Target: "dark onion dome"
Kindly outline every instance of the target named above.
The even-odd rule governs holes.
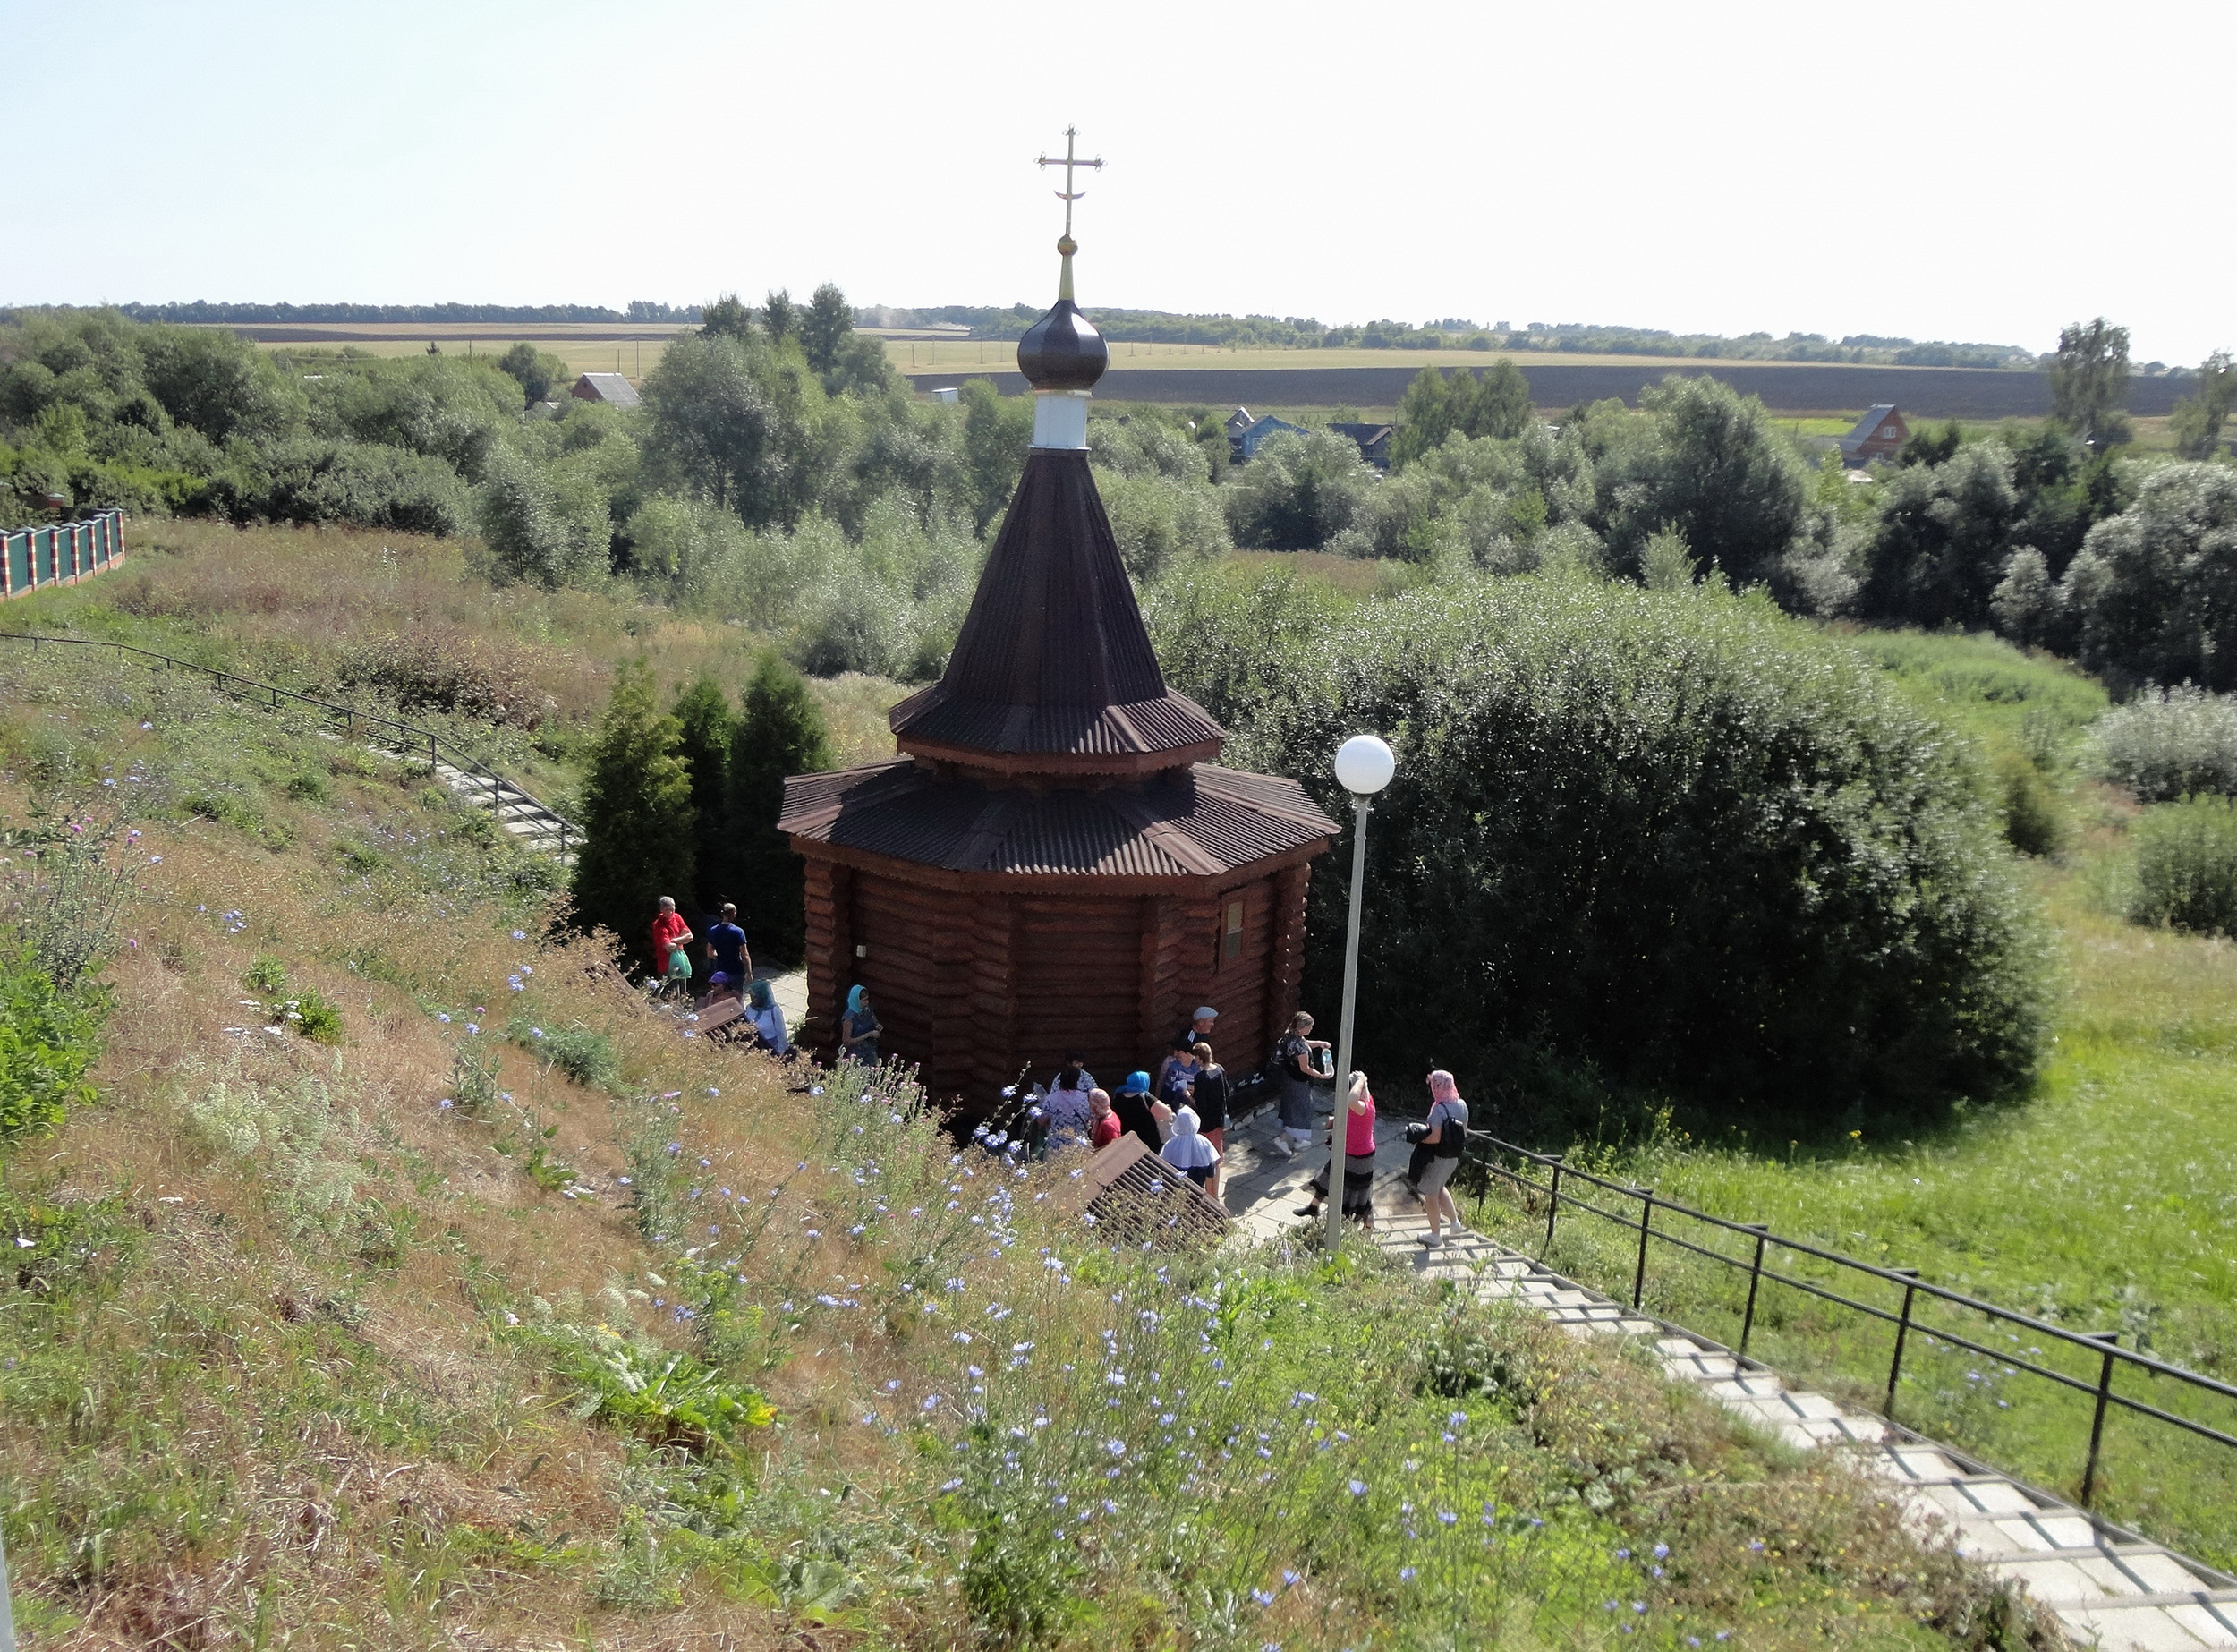
[[[1074,249],[1067,237],[1058,244],[1064,256],[1064,277],[1058,303],[1021,337],[1017,350],[1018,369],[1036,390],[1087,390],[1101,379],[1108,365],[1109,351],[1097,328],[1076,306],[1071,295],[1070,255]]]

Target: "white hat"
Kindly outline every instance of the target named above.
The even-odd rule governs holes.
[[[1207,1006],[1200,1006],[1194,1011],[1192,1019],[1217,1019],[1219,1013],[1216,1009]]]

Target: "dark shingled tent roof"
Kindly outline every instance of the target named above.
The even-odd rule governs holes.
[[[1295,780],[1197,764],[1135,788],[1035,791],[935,778],[906,758],[893,762],[787,780],[783,830],[810,839],[965,873],[1153,877],[1217,874],[1323,841],[1335,829]]]
[[[929,745],[999,754],[1174,754],[1177,762],[1224,734],[1214,720],[1193,701],[1167,690],[1084,451],[1033,449],[942,680],[895,706],[889,723],[905,750]]]

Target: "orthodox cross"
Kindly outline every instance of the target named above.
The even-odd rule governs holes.
[[[1101,168],[1104,164],[1102,158],[1079,159],[1075,155],[1076,128],[1067,127],[1067,154],[1060,161],[1044,154],[1036,162],[1041,166],[1062,166],[1065,169],[1065,188],[1055,194],[1066,203],[1065,240],[1070,241],[1072,202],[1084,196],[1084,192],[1073,190],[1075,167]]]

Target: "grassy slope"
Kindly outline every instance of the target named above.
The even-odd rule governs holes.
[[[2077,836],[2066,856],[2034,865],[2069,986],[2037,1092],[2022,1104],[1962,1110],[1953,1125],[1926,1140],[1861,1141],[1823,1154],[1799,1147],[1788,1162],[1681,1139],[1586,1155],[1620,1178],[1731,1220],[1748,1221],[2020,1308],[2081,1331],[2119,1330],[2125,1343],[2227,1380],[2237,1377],[2237,1200],[2227,1171],[2236,1157],[2237,950],[2225,941],[2141,930],[2108,912],[2100,893],[2122,855],[2122,806],[2066,770],[2065,798]],[[2095,683],[1985,639],[1860,633],[1851,638],[1921,699],[1986,744],[2060,751],[2105,702]],[[2089,1404],[1995,1367],[1912,1342],[1900,1410],[1916,1426],[1978,1447],[1998,1462],[2074,1494],[2087,1452]],[[2162,1451],[2156,1432],[2116,1415],[2107,1430],[2107,1508],[2228,1564],[2237,1562],[2237,1515],[2225,1494],[2233,1466],[2219,1448]],[[1893,1334],[1775,1291],[1765,1301],[1773,1333],[1755,1351],[1879,1402]],[[1650,1293],[1670,1316],[1737,1338],[1746,1280],[1658,1257]],[[1588,1276],[1629,1284],[1636,1243],[1586,1220],[1564,1235],[1559,1255]],[[2139,1383],[2139,1396],[2237,1433],[2237,1406],[2176,1400]],[[2051,1364],[2094,1382],[2092,1358],[2052,1352]],[[1543,1220],[1486,1213],[1519,1239]],[[1952,1330],[1978,1339],[1988,1327],[1947,1320]]]
[[[844,1086],[802,1096],[773,1065],[683,1039],[610,975],[595,948],[549,938],[549,877],[403,764],[331,738],[315,723],[87,660],[0,653],[0,812],[76,796],[131,802],[146,824],[99,1103],[0,1158],[0,1224],[16,1237],[0,1293],[0,1499],[26,1646],[776,1646],[818,1622],[817,1644],[954,1646],[1007,1625],[1057,1644],[1433,1644],[1462,1615],[1484,1636],[1600,1645],[1618,1612],[1658,1646],[1736,1628],[1749,1646],[1979,1644],[1999,1607],[1949,1559],[1924,1556],[1841,1467],[1769,1449],[1625,1355],[1446,1299],[1372,1262],[1326,1273],[1314,1258],[1185,1262],[1092,1251],[1041,1203],[1061,1172],[1006,1181],[989,1160],[957,1165],[927,1120]],[[232,608],[114,619],[113,589],[92,585],[37,604],[42,623],[154,624],[228,648],[316,651],[285,602],[266,635]],[[195,553],[234,569],[262,550],[276,580],[312,555],[332,613],[379,612],[384,565],[292,538],[211,537]],[[598,617],[446,584],[421,564],[423,609],[495,641],[506,625],[547,622],[568,672]],[[243,987],[263,957],[342,1007],[336,1048],[263,1031],[269,989]],[[155,589],[196,587],[192,556],[149,572]],[[564,1037],[593,1087],[545,1059]]]

